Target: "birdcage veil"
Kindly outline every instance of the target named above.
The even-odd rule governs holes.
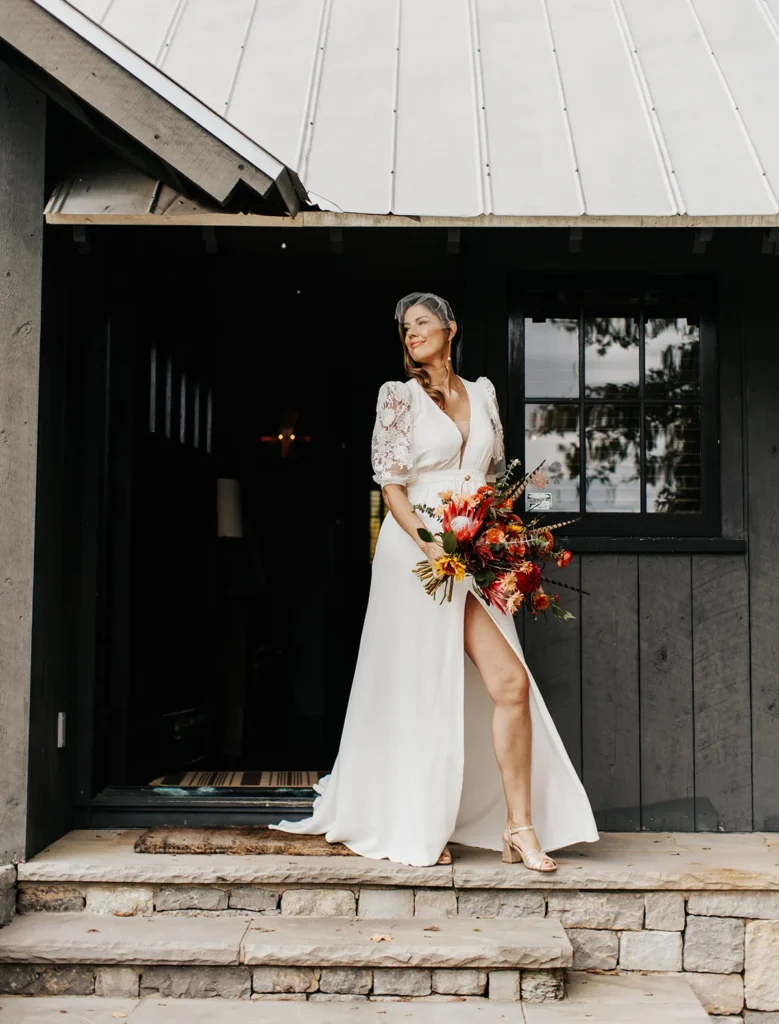
[[[398,301],[395,312],[395,318],[399,324],[403,323],[407,310],[415,305],[421,304],[430,310],[441,322],[445,326],[449,323],[455,321],[454,313],[449,303],[441,297],[433,293],[414,292],[407,295]]]

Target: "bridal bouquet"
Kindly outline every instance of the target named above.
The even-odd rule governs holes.
[[[544,463],[522,478],[515,478],[519,460],[512,460],[503,476],[493,485],[483,485],[471,494],[439,491],[442,504],[434,508],[416,503],[413,507],[441,521],[442,529],[434,535],[427,529],[417,530],[421,539],[429,543],[440,538],[445,553],[432,565],[427,561],[419,562],[413,571],[423,582],[427,592],[433,596],[441,590],[441,600],[451,600],[454,582],[472,575],[475,591],[484,601],[504,613],[514,614],[525,604],[534,617],[551,611],[558,621],[569,621],[575,617],[559,605],[559,594],[549,595],[541,584],[547,583],[573,590],[580,589],[550,579],[545,575],[550,562],[562,570],[571,562],[571,552],[556,544],[554,531],[575,521],[571,520],[542,526],[537,516],[526,524],[513,508],[530,482],[543,487],[541,469]]]

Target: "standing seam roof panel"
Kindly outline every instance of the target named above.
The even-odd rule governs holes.
[[[690,4],[679,0],[653,0],[650,6],[642,0],[622,0],[640,54],[654,102],[659,113],[671,159],[690,214],[720,214],[732,208],[734,201],[740,202],[745,213],[771,213],[775,209],[761,181],[760,168],[752,155],[727,90],[722,81],[704,35],[700,31]]]
[[[477,131],[468,0],[427,0],[423,3],[403,0],[401,10],[397,142],[395,172],[395,197],[393,213],[418,214],[423,210],[430,215],[476,216],[484,210],[480,170],[481,156]]]
[[[395,70],[397,61],[396,38],[399,0],[375,5],[366,4],[364,0],[338,0],[331,14],[317,103],[313,113],[313,136],[305,178],[317,183],[315,192],[326,198],[348,195],[352,212],[387,213],[391,210],[394,137]]]
[[[494,203],[493,212],[499,214],[510,213],[519,206],[529,215],[577,215],[583,212],[576,184],[576,175],[555,61],[541,0],[477,0],[485,91],[485,107]],[[511,77],[512,89],[505,88],[507,72]]]
[[[36,0],[213,132],[235,133],[239,150],[262,152],[303,173],[305,187],[344,211],[468,217],[488,212],[523,216],[669,216],[677,213],[734,216],[777,212],[779,199],[779,0],[65,0]]]
[[[261,0],[248,36],[242,61],[236,79],[227,118],[234,126],[253,138],[266,138],[268,149],[288,166],[299,170],[298,162],[305,133],[308,98],[316,61],[317,43],[323,8],[323,0]]]
[[[777,129],[777,112],[774,100],[779,94],[779,37],[771,26],[761,0],[695,0],[695,7],[711,44],[767,179],[775,195],[779,194],[779,133]]]
[[[130,5],[114,0],[102,20],[102,24],[105,29],[151,63],[155,63],[166,36],[181,0],[136,0]]]
[[[560,68],[588,213],[622,215],[639,214],[662,215],[676,213],[665,178],[665,171],[654,141],[650,121],[615,13],[608,0],[550,0],[549,7],[552,30]]]
[[[230,0],[230,18],[225,17],[221,6],[209,0],[188,0],[164,61],[163,71],[198,97],[217,113],[225,114],[242,48],[255,0]]]

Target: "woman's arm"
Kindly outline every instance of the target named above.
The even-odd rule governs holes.
[[[382,493],[385,502],[395,520],[401,527],[415,542],[422,552],[425,558],[432,564],[445,553],[443,547],[438,541],[426,542],[421,539],[417,531],[421,528],[429,529],[413,509],[407,493],[407,489],[405,485],[389,483],[383,486]]]

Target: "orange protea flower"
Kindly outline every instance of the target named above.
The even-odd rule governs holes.
[[[452,498],[453,494],[453,490],[445,490],[437,493],[439,497],[443,503],[448,503]]]
[[[564,568],[571,562],[572,558],[572,553],[568,550],[563,550],[556,559],[556,563],[559,568]]]
[[[550,604],[550,597],[540,588],[539,588],[533,592],[531,599],[533,612],[536,613],[546,610]]]
[[[506,538],[505,532],[501,526],[493,526],[486,531],[485,535],[486,539],[489,544],[500,544],[505,542]]]
[[[516,589],[508,598],[506,602],[506,609],[509,614],[515,614],[517,610],[521,607],[525,599],[525,595],[520,591]]]
[[[525,530],[524,524],[519,522],[515,523],[511,523],[506,526],[506,532],[510,534],[516,535],[520,535],[524,534]]]
[[[464,579],[466,574],[466,565],[458,555],[443,555],[434,562],[437,575],[441,577],[450,576],[454,576],[456,582]]]

